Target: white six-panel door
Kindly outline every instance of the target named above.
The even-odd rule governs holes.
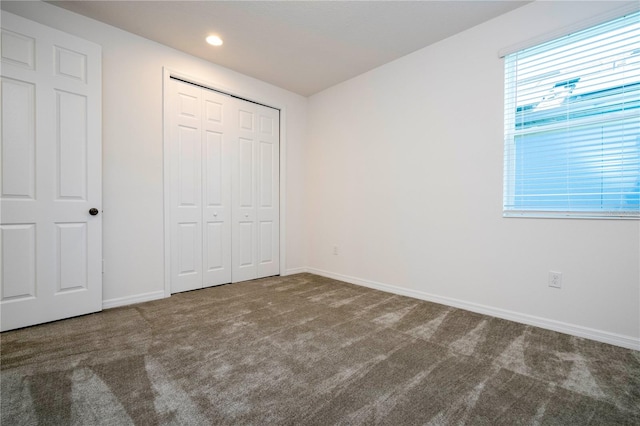
[[[233,282],[275,275],[279,274],[279,111],[252,103],[239,101],[236,111],[237,121],[233,123],[237,130],[234,141],[235,166],[233,184],[234,203],[233,238],[232,248],[233,258]]]
[[[101,48],[97,45],[3,11],[1,42],[1,85],[2,111],[0,197],[0,294],[1,330],[7,330],[98,311],[102,309],[101,135]]]
[[[172,292],[184,291],[231,282],[231,179],[230,146],[231,136],[225,128],[230,98],[187,84],[170,80],[170,134],[171,180],[171,272]]]
[[[167,118],[169,143],[170,233],[171,293],[279,274],[279,111],[186,83],[171,79],[168,86]]]

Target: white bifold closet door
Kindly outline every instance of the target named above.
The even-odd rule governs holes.
[[[170,233],[171,289],[172,293],[279,274],[279,110],[239,99],[191,84],[171,79],[168,108],[170,171]]]

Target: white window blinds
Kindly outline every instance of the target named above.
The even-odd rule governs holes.
[[[505,155],[504,216],[548,216],[640,218],[640,13],[636,13],[527,49],[505,56]]]

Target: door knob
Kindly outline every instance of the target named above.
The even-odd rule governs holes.
[[[93,216],[98,215],[99,211],[99,210],[95,208],[91,208],[89,211],[89,214]]]

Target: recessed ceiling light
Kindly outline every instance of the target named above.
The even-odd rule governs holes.
[[[214,46],[221,46],[223,43],[222,39],[219,37],[215,35],[211,35],[206,38],[207,43],[208,43]]]

